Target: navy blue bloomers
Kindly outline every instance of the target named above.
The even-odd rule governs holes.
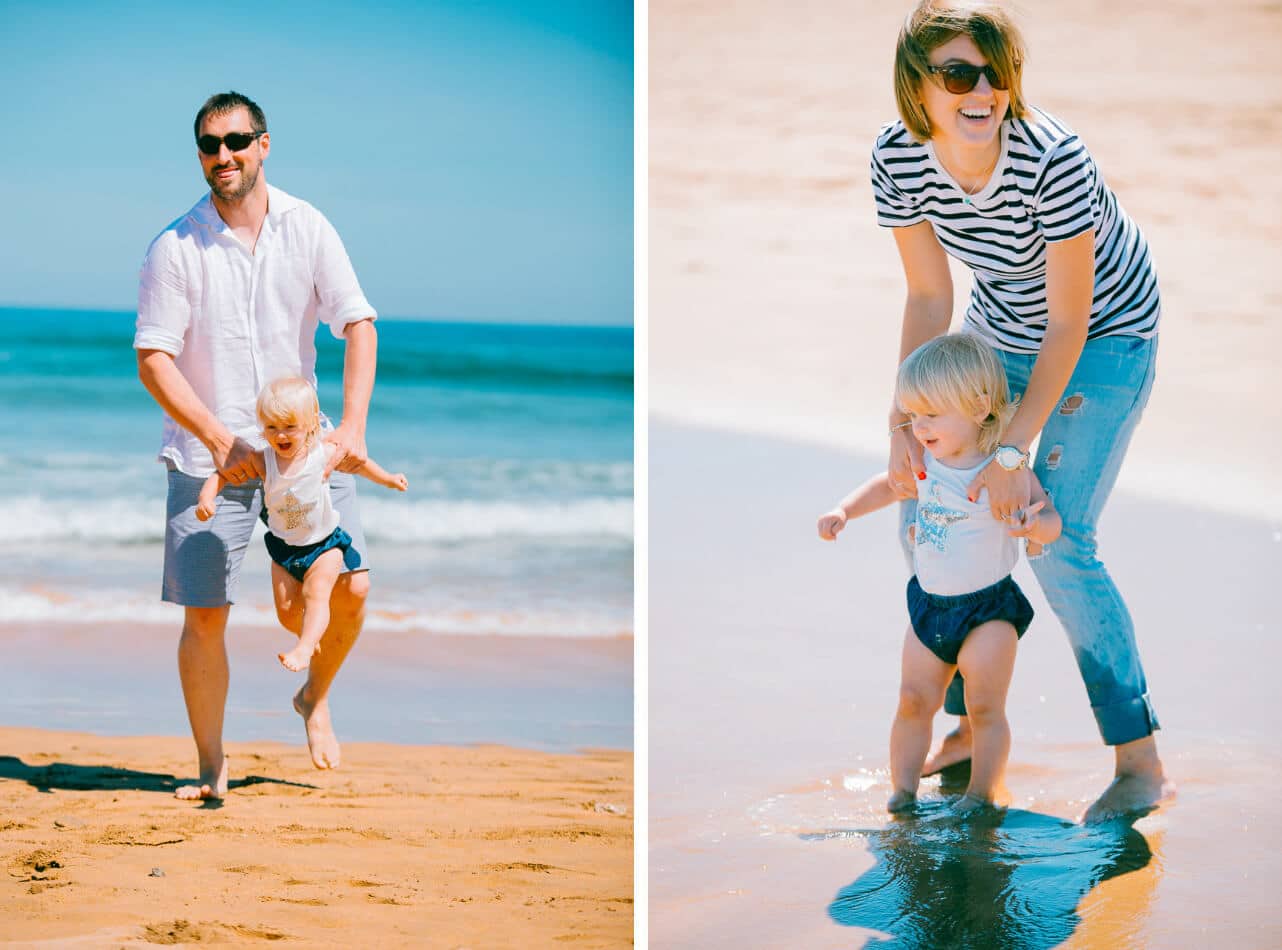
[[[309,568],[319,556],[329,550],[336,548],[342,550],[345,569],[350,571],[359,569],[363,558],[354,546],[351,536],[339,526],[329,536],[311,545],[295,546],[287,544],[269,531],[263,537],[271,559],[301,582]]]
[[[956,666],[963,641],[974,627],[993,620],[1005,620],[1014,626],[1018,637],[1023,637],[1034,616],[1033,608],[1019,587],[1009,575],[991,586],[962,595],[938,595],[923,591],[915,575],[908,581],[907,594],[908,609],[915,636],[944,663]]]

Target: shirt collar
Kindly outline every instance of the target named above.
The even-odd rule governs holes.
[[[218,232],[226,230],[227,226],[213,204],[211,195],[208,191],[189,212],[189,216],[198,223]],[[268,212],[267,217],[275,223],[280,217],[292,211],[301,205],[300,200],[268,183]]]

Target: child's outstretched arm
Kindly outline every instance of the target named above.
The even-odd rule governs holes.
[[[227,482],[220,473],[216,472],[207,478],[200,491],[195,512],[198,520],[203,522],[208,520],[214,516],[216,509],[216,499],[218,494],[225,486]]]
[[[871,478],[842,499],[838,506],[820,517],[818,523],[819,536],[825,540],[835,540],[837,534],[844,528],[847,521],[879,510],[898,500],[890,485],[888,474],[884,472]]]
[[[387,471],[370,457],[356,473],[376,483],[395,490],[406,491],[408,487],[408,481],[405,475],[401,473],[392,474]]]

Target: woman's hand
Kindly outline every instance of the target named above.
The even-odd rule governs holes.
[[[917,497],[917,481],[925,477],[921,443],[912,435],[911,428],[907,427],[890,432],[890,453],[887,468],[889,484],[897,499],[902,500]]]
[[[967,495],[970,500],[977,501],[981,490],[987,490],[991,512],[994,518],[1005,521],[1029,506],[1031,494],[1031,473],[1026,467],[1013,471],[1004,469],[994,460],[985,467],[968,486]]]

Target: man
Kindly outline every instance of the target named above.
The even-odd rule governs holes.
[[[176,790],[180,799],[221,798],[229,785],[222,733],[229,673],[224,634],[243,556],[262,505],[261,469],[252,452],[264,445],[255,416],[255,400],[261,387],[279,376],[298,375],[315,382],[315,330],[322,319],[345,344],[343,409],[340,425],[324,436],[336,449],[328,467],[333,502],[358,551],[366,552],[351,474],[366,461],[365,426],[376,366],[376,314],[364,297],[337,232],[315,208],[267,184],[262,168],[272,146],[262,110],[246,96],[231,92],[210,97],[194,120],[198,156],[211,192],[152,241],[142,269],[135,345],[140,379],[165,412],[161,458],[169,469],[162,600],[182,604],[186,610],[178,652],[180,678],[199,761],[199,782]],[[369,585],[367,557],[358,570],[342,574],[331,598],[331,621],[293,705],[304,721],[313,764],[322,770],[339,766],[340,747],[331,725],[327,693],[360,632]],[[228,481],[214,519],[201,523],[194,516],[200,485],[216,468]],[[278,597],[280,623],[297,634],[301,630],[302,600]]]

